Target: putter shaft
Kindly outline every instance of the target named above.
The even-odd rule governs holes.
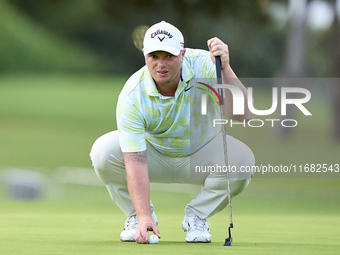
[[[225,165],[227,168],[227,185],[228,193],[229,205],[230,221],[230,225],[228,228],[229,237],[225,240],[225,246],[230,246],[232,241],[231,232],[231,228],[233,228],[232,212],[231,201],[230,183],[228,165],[227,143],[226,139],[226,135],[225,126],[221,124],[223,140],[224,153]],[[215,56],[216,67],[217,83],[222,85],[221,65],[221,60],[219,56]],[[221,115],[221,119],[224,119],[223,107],[224,101],[224,95],[222,87],[221,89],[218,89],[218,93],[221,99],[222,104],[220,105]]]

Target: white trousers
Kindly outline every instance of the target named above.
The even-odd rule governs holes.
[[[185,206],[185,212],[186,216],[198,216],[203,219],[209,218],[216,213],[224,209],[228,204],[227,177],[225,171],[217,172],[219,166],[225,166],[222,134],[221,133],[199,150],[193,154],[187,157],[169,157],[155,150],[153,146],[147,142],[147,156],[148,170],[150,182],[165,183],[182,183],[193,184],[202,186],[201,190],[197,197]],[[128,216],[136,215],[136,213],[128,191],[124,161],[122,153],[119,144],[118,131],[112,131],[98,138],[93,145],[91,151],[90,156],[96,173],[106,186],[114,203]],[[237,171],[251,165],[252,167],[255,163],[254,156],[250,148],[240,141],[232,137],[227,135],[228,162],[232,170],[238,170],[229,173],[231,198],[237,195],[246,188],[250,181],[252,176],[251,172],[243,172]],[[150,200],[151,211],[153,211],[153,206]]]

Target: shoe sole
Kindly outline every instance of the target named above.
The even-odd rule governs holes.
[[[211,239],[202,238],[198,237],[194,238],[193,240],[189,240],[185,239],[186,242],[191,243],[211,243]]]

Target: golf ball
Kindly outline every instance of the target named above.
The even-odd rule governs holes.
[[[150,245],[151,244],[156,244],[160,241],[159,240],[158,236],[155,235],[151,235],[149,238]]]

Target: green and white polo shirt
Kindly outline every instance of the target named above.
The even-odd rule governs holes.
[[[201,115],[201,96],[204,91],[196,81],[203,80],[213,86],[215,83],[215,66],[211,60],[209,52],[202,50],[186,49],[184,60],[182,66],[182,77],[179,83],[174,97],[164,96],[159,93],[146,65],[130,77],[126,83],[119,96],[116,112],[119,135],[120,145],[123,152],[136,152],[146,150],[146,140],[157,150],[165,155],[179,157],[187,156],[193,153],[203,146],[212,139],[220,132],[220,128],[213,128],[213,119],[221,117],[219,107],[212,99],[208,101],[207,107],[209,111],[207,115]]]

